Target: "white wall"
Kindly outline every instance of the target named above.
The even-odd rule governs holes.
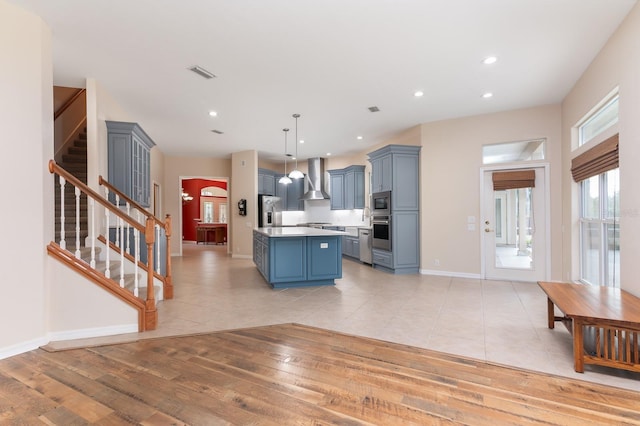
[[[252,258],[253,228],[257,226],[257,194],[258,190],[257,177],[257,168],[258,162],[257,151],[251,150],[232,154],[232,175],[229,196],[230,213],[229,213],[231,232],[232,253],[234,257],[248,258]],[[241,199],[247,199],[247,216],[240,216],[237,207],[237,202]]]
[[[422,124],[421,178],[421,269],[456,275],[481,276],[481,228],[478,224],[483,220],[480,210],[480,170],[482,166],[482,145],[542,138],[547,138],[547,161],[551,166],[551,178],[549,184],[551,191],[551,279],[560,279],[561,228],[560,153],[561,149],[560,128],[560,105],[553,105]],[[468,231],[467,226],[468,216],[475,216],[477,225],[475,231]],[[441,263],[435,266],[435,259]]]
[[[47,307],[46,297],[49,278],[46,273],[48,258],[45,247],[53,235],[53,179],[47,169],[47,161],[53,157],[53,95],[51,37],[50,31],[39,18],[4,1],[0,0],[0,98],[0,117],[3,140],[4,160],[0,172],[0,189],[6,200],[0,212],[3,251],[0,260],[2,275],[0,282],[0,358],[35,348],[45,342]]]
[[[588,68],[562,103],[562,132],[563,144],[562,149],[563,161],[562,168],[563,194],[563,222],[565,223],[563,279],[578,279],[578,259],[577,196],[577,186],[570,177],[570,161],[576,155],[572,151],[572,129],[593,107],[613,89],[618,85],[620,94],[619,111],[620,186],[620,201],[621,211],[620,226],[621,232],[620,241],[621,287],[640,297],[640,265],[637,260],[640,249],[640,192],[637,188],[640,176],[640,4],[637,4],[626,18]]]

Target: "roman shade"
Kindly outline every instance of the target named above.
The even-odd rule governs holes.
[[[492,177],[494,190],[502,190],[535,187],[535,170],[529,170],[505,171],[503,172],[493,172]]]
[[[579,155],[572,160],[571,171],[574,181],[578,182],[619,167],[619,135],[615,134],[599,144]]]

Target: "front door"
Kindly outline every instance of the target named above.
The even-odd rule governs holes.
[[[489,279],[496,279],[526,281],[537,281],[547,279],[547,217],[545,167],[528,167],[527,170],[535,169],[535,186],[495,190],[493,182],[493,173],[503,170],[484,170],[483,175],[483,202],[481,232],[483,236],[484,278]]]

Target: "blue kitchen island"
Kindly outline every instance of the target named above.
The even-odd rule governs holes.
[[[335,278],[342,278],[342,237],[345,232],[303,227],[275,227],[271,228],[258,228],[253,231],[253,258],[254,262],[265,279],[273,288],[282,288],[327,285],[335,285]]]

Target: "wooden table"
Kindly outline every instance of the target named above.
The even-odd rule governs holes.
[[[548,327],[553,330],[555,321],[562,321],[573,335],[574,367],[576,372],[584,373],[584,364],[594,364],[640,372],[640,298],[616,288],[565,283],[538,282],[548,298]],[[584,345],[584,334],[586,327],[595,330],[595,347],[593,353],[586,353]],[[564,315],[560,317],[554,315],[556,306]]]
[[[227,224],[219,223],[201,223],[196,226],[197,243],[201,242],[205,244],[211,243],[220,244],[225,244],[227,239]]]

